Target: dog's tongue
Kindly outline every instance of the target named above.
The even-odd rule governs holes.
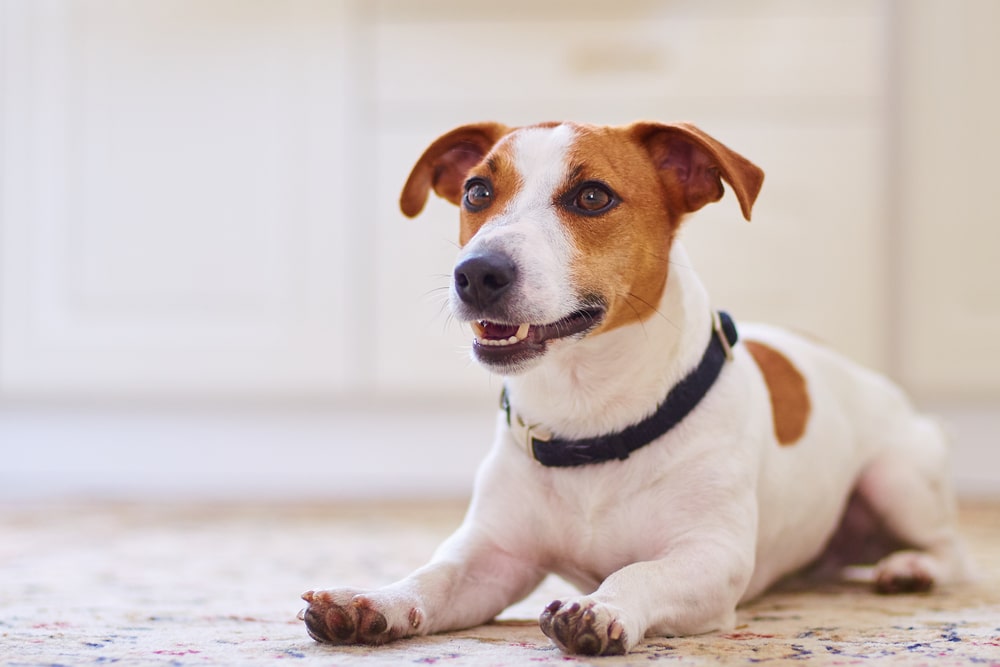
[[[518,326],[495,323],[486,321],[482,321],[480,324],[482,328],[482,337],[489,339],[506,339],[516,335],[518,332]]]

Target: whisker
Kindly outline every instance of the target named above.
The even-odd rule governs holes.
[[[650,303],[632,292],[628,292],[626,295],[626,303],[628,303],[628,298],[634,299],[647,307],[656,315],[662,318],[666,322],[672,326],[678,331],[681,331],[681,327],[667,317],[664,313],[660,311],[658,307]]]
[[[648,338],[645,321],[641,316],[639,309],[635,305],[631,303],[630,298],[639,298],[630,292],[624,294],[624,302],[633,312],[636,315],[636,319],[642,328],[644,335]]]
[[[453,313],[449,310],[447,310],[442,327],[442,333],[446,333],[455,321]],[[445,311],[447,304],[443,304],[437,315],[439,318],[443,311]]]
[[[446,312],[450,318],[451,313],[450,308],[450,304],[446,294],[433,294],[437,290],[433,290],[425,295],[425,300],[432,302],[436,302],[438,306],[437,310],[432,319],[436,319],[440,317]],[[433,299],[429,297],[438,297]]]
[[[436,297],[442,295],[447,296],[450,286],[441,286],[439,287],[435,287],[427,290],[423,293],[422,298]]]
[[[669,255],[665,255],[657,249],[643,248],[644,256],[650,257],[660,262],[669,261]]]

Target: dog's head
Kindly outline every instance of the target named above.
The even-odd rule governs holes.
[[[433,142],[416,163],[401,193],[400,207],[411,218],[422,211],[431,190],[460,207],[460,252],[453,274],[450,300],[455,317],[471,324],[475,334],[473,353],[478,362],[504,375],[527,370],[552,347],[648,318],[655,311],[666,282],[669,248],[683,216],[723,197],[723,179],[731,185],[747,220],[764,178],[761,169],[690,124],[640,123],[612,128],[560,122],[512,129],[493,122],[458,127]]]

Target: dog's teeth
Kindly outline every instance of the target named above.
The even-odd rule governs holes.
[[[476,339],[477,344],[488,346],[505,346],[520,343],[526,339],[530,330],[530,324],[524,323],[519,326],[515,334],[505,338],[487,338],[487,325],[480,321],[472,321],[470,324]]]
[[[506,346],[515,344],[521,342],[520,340],[513,336],[506,339],[495,339],[477,338],[477,343],[481,345],[490,346]]]

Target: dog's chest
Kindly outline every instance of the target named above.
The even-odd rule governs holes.
[[[595,587],[609,575],[627,565],[659,558],[680,538],[699,524],[707,508],[699,506],[699,495],[692,490],[701,484],[698,468],[675,466],[666,454],[670,447],[654,445],[650,450],[635,453],[626,461],[576,469],[550,470],[542,472],[536,501],[541,507],[533,538],[542,550],[541,558],[548,568],[583,589]]]
[[[548,536],[545,558],[549,569],[583,589],[595,588],[610,574],[631,563],[654,559],[662,549],[664,542],[669,541],[669,530],[659,522],[654,520],[655,511],[642,511],[638,503],[627,503],[613,507],[571,508],[564,508],[555,519]]]

